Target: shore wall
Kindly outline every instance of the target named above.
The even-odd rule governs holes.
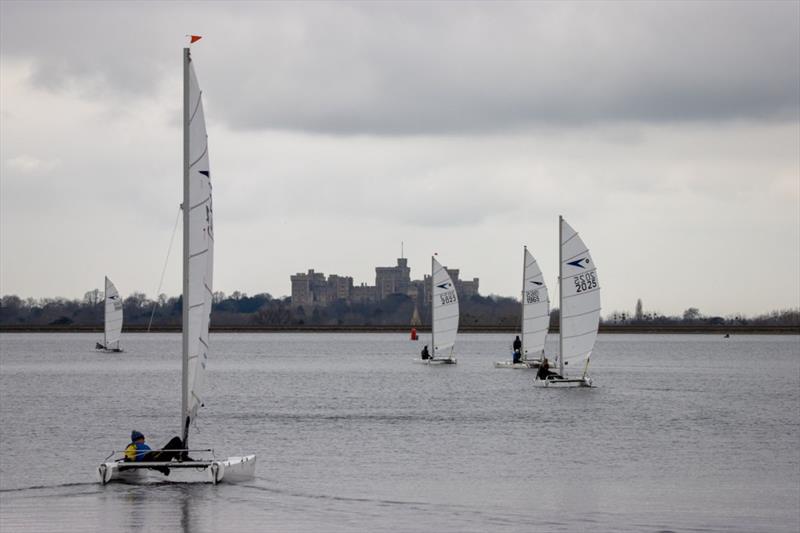
[[[640,325],[600,325],[600,333],[655,334],[800,334],[800,325],[790,326],[763,325],[759,326],[743,325],[728,326],[724,325]],[[340,333],[387,332],[410,332],[412,326],[402,325],[324,326],[316,325],[272,326],[212,326],[211,333],[230,332],[332,332]],[[0,325],[0,333],[31,332],[93,332],[102,333],[103,329],[102,325],[85,326],[65,325]],[[515,333],[519,331],[517,327],[501,326],[460,326],[458,332],[469,333]],[[180,324],[172,326],[153,326],[150,332],[181,332]],[[134,325],[123,328],[123,333],[142,333],[147,331],[147,327]],[[416,328],[418,333],[430,333],[430,327],[421,326]],[[550,333],[558,333],[558,327],[550,328]]]

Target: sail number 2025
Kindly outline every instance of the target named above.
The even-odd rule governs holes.
[[[452,290],[445,293],[440,294],[441,305],[447,305],[453,303],[457,301],[455,290]]]
[[[578,275],[573,278],[577,293],[579,293],[587,291],[597,287],[597,281],[595,272],[589,272],[587,273]]]

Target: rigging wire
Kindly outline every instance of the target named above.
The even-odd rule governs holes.
[[[169,245],[167,252],[165,261],[157,291],[148,325],[147,332],[150,332],[155,311],[158,304],[158,299],[162,286],[170,255],[181,214],[182,210],[182,206],[179,207]]]

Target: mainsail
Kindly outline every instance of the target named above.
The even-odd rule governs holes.
[[[522,301],[522,328],[523,358],[543,356],[545,341],[549,325],[549,297],[542,273],[536,261],[525,246],[524,255],[523,286]]]
[[[183,357],[182,402],[182,436],[186,446],[189,424],[196,417],[198,408],[202,405],[205,386],[205,373],[209,347],[209,325],[212,301],[213,253],[214,240],[212,198],[207,137],[202,101],[202,92],[199,87],[189,50],[184,48],[184,190],[183,213],[184,240],[183,249]]]
[[[123,306],[118,292],[116,288],[109,278],[105,276],[105,307],[104,346],[106,350],[119,350],[119,346],[121,334],[123,318]]]
[[[449,358],[452,354],[458,328],[459,318],[459,306],[457,292],[447,270],[432,256],[432,330],[433,357]]]
[[[593,349],[598,330],[601,306],[600,301],[600,288],[595,266],[588,249],[576,231],[560,216],[560,345],[559,364],[562,376],[564,361],[578,357],[589,358]]]

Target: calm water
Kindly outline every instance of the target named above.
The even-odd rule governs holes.
[[[244,485],[98,485],[95,466],[111,451],[125,446],[132,428],[145,432],[151,445],[165,442],[178,431],[180,398],[179,334],[124,335],[125,354],[108,355],[92,352],[96,334],[3,334],[0,338],[0,521],[1,531],[578,531],[800,531],[800,338],[796,336],[757,336],[601,335],[591,369],[597,388],[561,390],[532,388],[532,372],[494,369],[491,362],[507,358],[511,335],[460,335],[457,366],[431,367],[411,363],[422,346],[398,334],[213,334],[207,401],[192,439],[192,447],[214,447],[218,455],[258,453],[257,479]]]

